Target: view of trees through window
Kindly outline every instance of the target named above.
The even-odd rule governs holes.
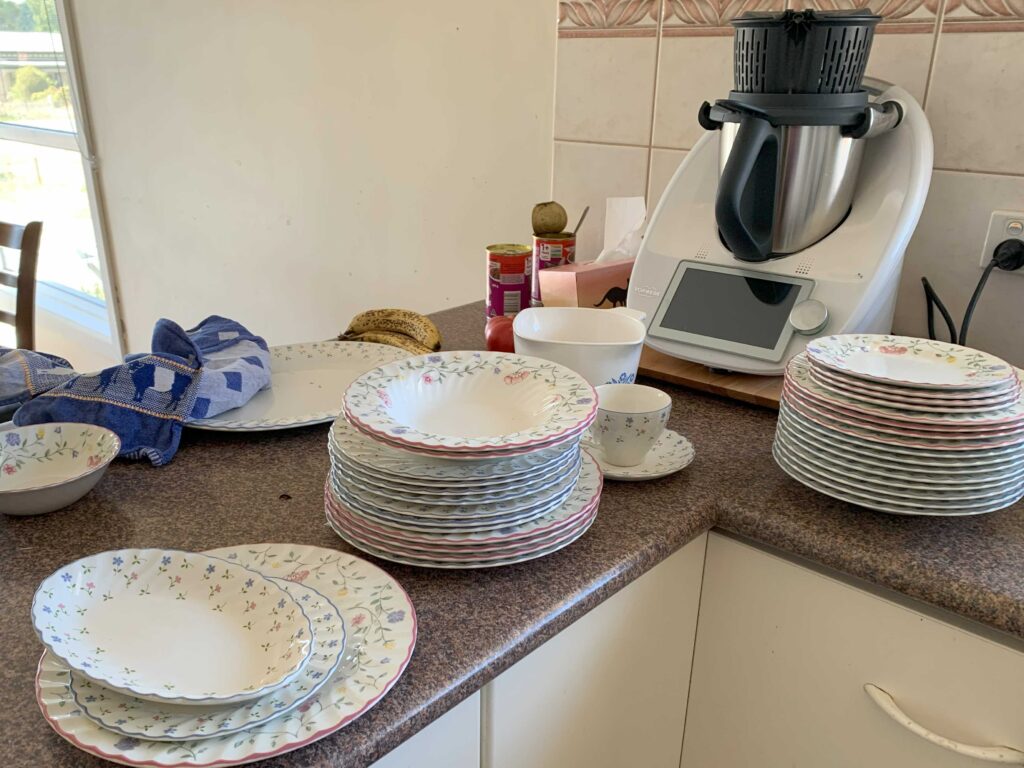
[[[75,118],[64,46],[54,0],[0,0],[0,220],[20,225],[36,219],[44,222],[37,276],[39,280],[55,283],[103,301],[104,295],[94,228],[81,153],[78,149]],[[0,251],[0,263],[9,268],[16,267],[17,253]],[[4,124],[31,129],[4,130]]]

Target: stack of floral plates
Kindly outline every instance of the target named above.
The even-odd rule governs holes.
[[[369,372],[350,385],[344,400],[345,414],[334,423],[328,443],[333,466],[325,489],[328,524],[346,541],[371,555],[408,564],[442,568],[476,568],[517,563],[555,552],[581,537],[596,517],[603,477],[596,463],[580,446],[580,438],[596,414],[596,396],[592,387],[574,371],[544,360],[500,353],[449,352],[406,359]]]
[[[184,766],[239,765],[292,750],[336,730],[376,703],[404,670],[416,639],[415,614],[402,588],[376,567],[351,555],[312,547],[268,544],[227,548],[207,554],[151,549],[110,551],[80,559],[60,569],[42,582],[33,601],[32,620],[46,648],[37,673],[37,698],[46,719],[59,734],[87,752],[128,765]]]
[[[780,466],[798,481],[829,495],[880,511],[921,515],[964,515],[991,512],[1010,506],[1024,496],[1024,401],[1016,368],[984,352],[942,342],[887,335],[839,335],[815,340],[788,365],[773,453]]]

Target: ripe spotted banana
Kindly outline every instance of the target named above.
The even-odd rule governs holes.
[[[403,334],[390,331],[372,330],[356,334],[349,333],[343,334],[344,339],[350,341],[359,341],[390,345],[407,351],[415,355],[429,354],[434,350]]]
[[[354,317],[344,335],[347,338],[354,334],[360,334],[372,331],[379,331],[402,334],[413,339],[431,351],[440,350],[442,340],[439,330],[429,318],[413,311],[400,309],[376,309],[363,312]]]

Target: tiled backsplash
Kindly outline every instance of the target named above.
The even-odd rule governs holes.
[[[593,206],[577,252],[589,259],[599,252],[606,196],[645,194],[652,209],[681,160],[703,133],[695,118],[701,102],[725,97],[732,86],[732,18],[746,11],[782,10],[787,0],[565,0],[559,4],[553,195],[572,212]],[[920,278],[927,274],[958,321],[980,274],[978,262],[992,210],[1024,210],[1024,108],[1020,96],[1024,91],[1024,5],[1018,0],[874,0],[866,5],[884,17],[874,41],[867,74],[901,85],[922,102],[934,133],[936,174],[920,225],[908,248],[896,320],[897,332],[925,335],[925,310]],[[1024,366],[1024,274],[993,273],[972,325],[970,342]],[[821,10],[865,7],[859,0],[814,0],[809,6]],[[790,7],[808,7],[793,0]]]

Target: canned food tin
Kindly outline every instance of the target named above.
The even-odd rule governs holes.
[[[513,316],[530,305],[531,277],[531,249],[527,244],[493,244],[486,247],[487,271],[486,313],[487,317],[502,315]]]
[[[531,306],[542,306],[539,276],[539,272],[544,269],[574,262],[575,258],[576,239],[574,233],[568,232],[563,233],[537,236],[533,237],[531,295]]]

